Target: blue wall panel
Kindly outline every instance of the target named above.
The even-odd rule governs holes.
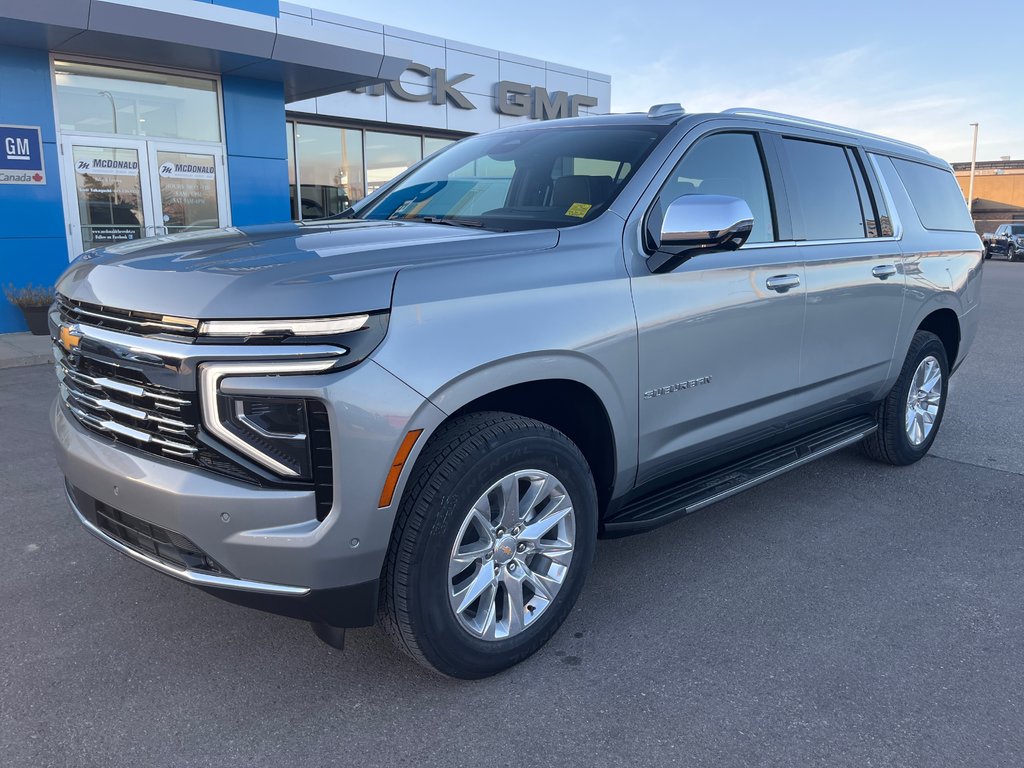
[[[30,284],[51,286],[68,265],[67,239],[38,237],[30,238],[6,238],[0,238],[0,282],[4,285],[11,283],[18,287]],[[18,332],[28,330],[19,310],[8,302],[0,293],[0,333]]]
[[[222,80],[227,151],[231,155],[243,155],[256,157],[287,158],[285,109],[283,84],[230,76],[224,76]]]
[[[289,221],[291,217],[288,190],[288,172],[287,159],[261,158],[228,155],[231,203],[232,225],[239,226]]]
[[[239,226],[286,221],[290,219],[284,91],[281,84],[229,76],[222,79],[228,169],[229,193],[231,202],[232,224]]]
[[[0,46],[0,123],[41,127],[46,181],[43,185],[0,185],[0,285],[52,284],[68,262],[67,242],[60,184],[48,55],[46,51]],[[19,311],[0,296],[0,333],[25,330]]]
[[[272,16],[279,16],[280,9],[278,0],[212,0],[213,4],[259,13]]]

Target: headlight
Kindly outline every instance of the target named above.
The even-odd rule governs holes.
[[[291,479],[312,479],[312,465],[310,453],[309,402],[303,398],[232,394],[222,392],[220,386],[223,379],[233,376],[276,375],[324,372],[335,365],[336,359],[231,363],[204,363],[199,369],[203,424],[210,433],[237,451],[278,475]]]
[[[365,326],[369,318],[369,314],[362,314],[330,318],[298,319],[240,320],[214,320],[202,322],[199,329],[199,335],[225,337],[284,336],[326,336],[360,330]]]
[[[240,362],[212,362],[200,364],[198,371],[203,425],[210,434],[229,447],[279,476],[293,480],[310,479],[313,473],[309,425],[322,418],[323,404],[293,396],[278,397],[237,392],[223,393],[221,383],[225,377],[320,373],[332,368],[338,370],[359,364],[380,344],[387,332],[389,312],[379,311],[352,315],[322,318],[235,320],[207,320],[200,323],[196,345],[204,344],[294,348],[295,358]]]

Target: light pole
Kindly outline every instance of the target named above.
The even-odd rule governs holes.
[[[979,124],[976,122],[970,124],[973,128],[973,133],[972,152],[969,182],[968,201],[967,199],[969,213],[972,213],[975,173],[978,134]]]
[[[117,110],[113,94],[108,91],[98,91],[99,95],[104,96],[109,100],[112,110],[113,127],[115,135],[118,132],[117,117]]]

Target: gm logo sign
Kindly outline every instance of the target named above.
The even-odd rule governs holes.
[[[45,176],[40,127],[0,125],[0,184],[45,184]]]
[[[6,136],[4,142],[4,147],[6,154],[6,160],[23,161],[31,161],[30,143],[28,138],[11,136]]]

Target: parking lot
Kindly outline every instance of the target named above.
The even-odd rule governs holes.
[[[548,646],[524,664],[498,677],[468,684],[434,677],[404,657],[375,629],[350,631],[345,653],[317,641],[307,625],[225,604],[133,563],[99,543],[70,519],[45,420],[56,382],[46,365],[0,371],[0,533],[7,552],[0,567],[0,760],[3,766],[564,765],[810,765],[891,766],[1020,765],[1024,759],[1024,410],[1019,393],[1024,374],[1024,264],[987,262],[981,334],[962,370],[953,379],[944,425],[930,456],[910,469],[876,465],[849,449],[653,533],[600,543],[595,567],[576,610]]]

